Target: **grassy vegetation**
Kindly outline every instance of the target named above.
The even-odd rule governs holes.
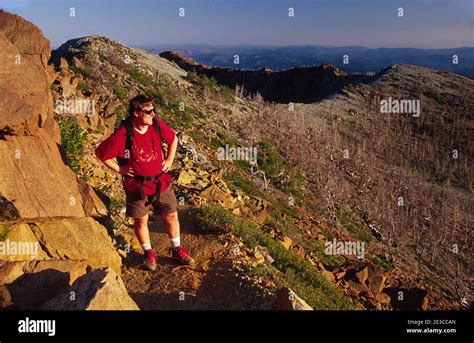
[[[124,103],[127,103],[129,99],[129,96],[127,92],[123,89],[118,86],[116,86],[113,88],[113,92],[118,98],[120,100]]]
[[[199,130],[191,130],[193,131],[189,131],[188,134],[195,142],[200,144],[207,145],[208,142],[203,135]]]
[[[128,72],[131,77],[131,78],[140,83],[145,84],[149,83],[150,81],[150,77],[142,72],[138,69],[136,68],[130,68]]]
[[[161,92],[160,92],[156,89],[160,86],[156,85],[156,87],[148,88],[145,90],[145,94],[150,97],[154,99],[155,103],[160,105],[164,103],[165,102],[164,99],[165,99]]]
[[[80,170],[80,160],[84,143],[85,134],[80,127],[76,121],[73,117],[65,116],[60,116],[58,122],[61,132],[61,145],[65,151],[67,161],[72,170],[77,174]]]
[[[173,126],[174,125],[180,127],[187,128],[191,128],[194,120],[194,117],[198,111],[191,106],[183,104],[183,106],[180,101],[172,101],[174,102],[169,102],[162,104],[161,108],[164,114]]]
[[[230,189],[234,190],[239,189],[243,191],[244,193],[266,199],[265,194],[256,187],[248,180],[238,171],[227,174],[225,177],[225,179]]]
[[[215,205],[206,204],[195,212],[194,219],[200,228],[201,226],[205,232],[217,233],[222,232],[231,232],[242,238],[246,246],[252,249],[258,245],[265,246],[274,260],[272,265],[279,271],[278,278],[282,284],[291,288],[311,306],[315,309],[322,310],[351,309],[352,307],[349,299],[336,286],[329,283],[312,264],[298,256],[295,252],[287,250],[278,242],[262,231],[255,223],[238,217],[226,210]]]

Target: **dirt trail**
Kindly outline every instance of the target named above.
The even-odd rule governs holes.
[[[201,233],[190,220],[189,209],[178,209],[181,227],[181,244],[189,250],[196,262],[195,266],[183,266],[171,258],[170,243],[160,218],[149,223],[151,244],[158,254],[158,269],[154,272],[145,271],[140,267],[144,257],[136,253],[129,254],[123,274],[123,280],[130,295],[142,310],[232,310],[273,309],[275,305],[275,299],[263,293],[259,288],[247,281],[241,279],[233,267],[232,260],[231,246],[222,237]]]

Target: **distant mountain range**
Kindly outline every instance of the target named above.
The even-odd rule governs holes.
[[[161,45],[159,46],[142,46],[141,48],[156,54],[169,50],[173,50],[193,59],[200,63],[214,66],[240,68],[257,69],[268,67],[275,71],[283,70],[300,66],[314,66],[328,63],[336,66],[349,73],[356,73],[377,72],[393,64],[408,64],[449,71],[468,76],[474,76],[474,47],[464,47],[449,49],[384,48],[372,49],[358,46],[340,47],[314,46],[290,46],[286,47],[270,46],[251,46],[247,45],[229,46],[189,45],[185,46],[171,45]],[[239,64],[234,63],[234,55],[239,55]],[[458,64],[453,63],[453,55],[458,55]],[[348,56],[348,63],[344,64],[344,55]]]

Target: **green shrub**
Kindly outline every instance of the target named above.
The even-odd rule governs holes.
[[[202,208],[193,212],[193,216],[194,222],[198,223],[200,229],[207,233],[217,233],[230,232],[233,230],[236,223],[235,218],[229,211],[223,211],[218,207],[206,204],[204,204]]]
[[[87,77],[90,77],[91,75],[89,71],[83,68],[78,67],[74,65],[72,65],[69,67],[73,72],[78,73],[79,73]]]
[[[261,191],[241,174],[239,171],[238,171],[227,174],[225,177],[225,179],[231,189],[241,189],[244,193],[260,197],[266,199],[265,194]]]
[[[110,208],[109,206],[110,214],[113,216],[117,216],[126,205],[126,201],[125,198],[120,198],[110,197]]]
[[[88,84],[84,82],[80,81],[77,86],[76,89],[83,93],[85,93],[90,92],[90,88]]]
[[[122,109],[118,109],[116,113],[116,115],[115,126],[119,125],[123,119],[127,116],[127,113]]]
[[[69,165],[74,172],[79,173],[80,169],[80,160],[84,143],[85,133],[81,129],[77,122],[73,117],[65,116],[60,116],[58,122],[61,133],[61,145],[65,152],[67,161]]]
[[[257,160],[259,168],[263,170],[274,186],[286,193],[296,196],[301,195],[301,189],[304,184],[304,177],[298,172],[289,166],[284,159],[275,148],[271,141],[265,138],[264,138],[258,143],[257,154]]]
[[[113,92],[117,97],[117,98],[123,102],[128,102],[128,99],[129,97],[126,91],[117,86],[115,88],[114,86]]]
[[[196,143],[201,143],[199,144],[207,145],[208,142],[203,135],[199,130],[192,130],[194,131],[189,131],[188,134]]]

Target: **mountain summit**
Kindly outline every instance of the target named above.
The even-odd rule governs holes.
[[[470,302],[469,271],[472,212],[472,98],[473,80],[456,74],[408,65],[394,65],[374,75],[348,74],[330,64],[275,72],[269,69],[241,70],[204,66],[170,51],[159,56],[98,36],[71,39],[53,52],[48,66],[49,43],[32,24],[16,16],[0,12],[0,60],[8,66],[0,80],[6,110],[0,112],[0,152],[6,162],[0,165],[0,238],[4,245],[28,240],[38,245],[37,255],[0,255],[2,308],[25,309],[373,309],[458,309]],[[127,114],[128,100],[140,92],[154,98],[158,115],[178,133],[179,145],[173,169],[184,240],[196,259],[196,267],[179,266],[169,258],[160,219],[154,216],[150,239],[158,251],[160,268],[153,274],[140,268],[142,249],[134,236],[130,219],[125,216],[124,197],[119,175],[105,168],[93,155],[94,147],[113,131]],[[16,56],[20,54],[25,73],[19,79],[13,70]],[[66,298],[72,289],[82,300],[72,305]],[[30,47],[23,45],[34,38],[37,42]],[[244,158],[254,151],[256,159]],[[13,119],[10,109],[20,114]]]

